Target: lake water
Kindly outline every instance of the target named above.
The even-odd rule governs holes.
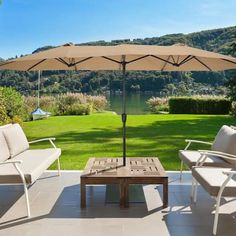
[[[146,94],[140,93],[137,93],[133,94],[126,94],[126,106],[127,114],[142,114],[149,113],[147,104],[146,103],[147,100],[153,96],[156,96],[153,94]],[[107,98],[110,104],[109,110],[111,110],[117,113],[117,114],[121,114],[122,112],[122,94],[110,94],[112,95],[107,95]]]

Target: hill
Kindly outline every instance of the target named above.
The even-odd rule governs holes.
[[[201,72],[185,73],[170,72],[128,72],[127,87],[128,92],[134,92],[139,91],[143,92],[150,91],[170,95],[177,94],[181,95],[187,93],[191,94],[195,93],[200,94],[223,94],[227,91],[223,85],[231,73]],[[65,72],[59,71],[54,71],[46,72],[43,73],[42,88],[43,93],[48,94],[69,92],[102,93],[108,91],[115,92],[121,90],[120,77],[120,72],[81,72],[69,71]],[[236,26],[204,31],[187,34],[173,34],[157,37],[129,40],[131,39],[114,40],[107,42],[102,40],[100,41],[84,43],[79,45],[115,45],[124,43],[133,44],[158,45],[171,45],[177,43],[184,43],[190,46],[221,53],[236,56],[236,53],[232,53],[232,44],[236,42]],[[0,86],[10,86],[14,87],[23,94],[35,94],[37,74],[32,72],[0,71]],[[33,53],[54,47],[50,45],[36,49]]]

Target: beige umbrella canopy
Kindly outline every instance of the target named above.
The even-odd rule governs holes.
[[[36,70],[120,70],[125,63],[126,70],[148,70],[171,71],[217,71],[229,69],[236,69],[236,58],[224,55],[190,47],[182,44],[178,44],[170,46],[133,45],[101,46],[76,46],[72,44],[65,44],[65,45],[19,58],[0,63],[0,69],[10,69],[27,71]]]
[[[236,58],[216,53],[206,51],[186,46],[187,45],[180,44],[169,46],[132,45],[102,46],[76,46],[72,44],[65,44],[65,45],[37,53],[0,63],[0,69],[21,70],[25,71],[44,70],[123,70],[123,112],[122,116],[123,128],[123,163],[126,164],[126,120],[125,83],[125,70],[147,70],[170,71],[218,71],[230,69],[236,69]]]

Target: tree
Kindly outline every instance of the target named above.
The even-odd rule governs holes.
[[[236,42],[234,42],[231,44],[232,49],[232,53],[233,51],[235,54],[236,50]]]
[[[230,71],[228,74],[229,78],[226,82],[226,85],[229,89],[228,95],[232,101],[236,101],[236,74],[235,69],[234,71]],[[236,53],[236,42],[235,42],[231,44],[231,49],[232,53]]]

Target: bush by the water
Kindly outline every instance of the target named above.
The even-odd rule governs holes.
[[[88,115],[95,111],[100,111],[104,110],[107,106],[107,99],[103,96],[95,96],[85,95],[81,93],[67,93],[56,96],[42,96],[40,99],[40,108],[55,115]],[[32,119],[31,112],[37,108],[37,97],[30,96],[26,97],[23,96],[18,92],[14,89],[10,87],[0,87],[0,125],[2,125],[10,122],[13,123],[22,123],[20,122]]]
[[[105,96],[93,96],[90,95],[86,96],[87,103],[91,105],[93,110],[100,111],[104,111],[107,106],[108,106],[108,102]]]
[[[57,110],[56,98],[52,96],[43,96],[41,97],[40,98],[40,108],[45,111],[49,112],[53,115],[56,115],[58,108]],[[37,97],[29,96],[25,97],[24,98],[24,102],[26,106],[27,109],[27,113],[30,115],[33,110],[37,108]]]
[[[63,115],[90,115],[92,112],[92,106],[88,104],[85,104],[75,103],[73,104],[66,109]]]
[[[146,102],[148,106],[150,112],[154,113],[167,112],[169,111],[168,100],[167,98],[153,97],[152,97]]]
[[[44,110],[52,113],[52,115],[87,115],[91,114],[93,111],[104,111],[107,105],[107,101],[105,97],[103,96],[95,96],[87,95],[80,93],[65,93],[67,94],[63,94],[55,96],[42,96],[40,99],[40,107]],[[27,106],[29,112],[33,110],[37,105],[37,99],[36,97],[28,96],[30,97],[25,97],[25,103]]]
[[[169,110],[170,114],[229,114],[231,106],[231,101],[228,99],[224,97],[210,96],[195,96],[193,97],[171,97],[169,100]]]

